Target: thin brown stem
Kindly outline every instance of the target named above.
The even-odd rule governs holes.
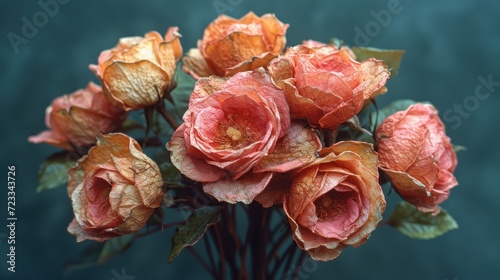
[[[251,236],[251,247],[252,263],[253,279],[266,279],[266,245],[264,242],[263,234],[260,230],[265,227],[264,222],[265,222],[264,215],[265,210],[260,204],[256,203],[252,203],[250,206],[250,225],[254,224]]]
[[[203,236],[205,248],[207,253],[212,271],[216,272],[216,266],[212,249],[210,245],[210,240],[208,236],[208,232]],[[219,275],[216,274],[217,279]]]
[[[164,224],[158,227],[153,229],[146,232],[140,233],[135,235],[136,238],[141,238],[152,234],[158,231],[160,231],[170,227],[180,225],[185,223],[185,221],[178,221],[176,222],[175,222]]]
[[[286,230],[275,242],[268,255],[267,261],[268,263],[272,261],[273,258],[277,257],[278,254],[279,256],[279,250],[281,247],[290,236],[290,232]]]
[[[189,247],[186,247],[193,255],[197,260],[205,269],[206,270],[214,277],[215,280],[217,277],[217,275],[215,273],[208,265],[198,253],[193,247],[187,246]],[[222,278],[220,279],[225,279],[223,278]]]
[[[172,115],[167,110],[163,100],[157,105],[156,109],[160,114],[175,131],[179,126],[179,125]]]
[[[293,274],[294,276],[297,275],[298,275],[300,269],[301,269],[303,261],[306,256],[306,252],[304,250],[300,250],[299,256],[297,262],[298,262],[296,266],[295,267]],[[287,267],[290,266],[291,260],[290,260],[287,265]],[[293,244],[296,250],[296,248],[298,247]],[[295,254],[295,249],[294,252]]]
[[[229,208],[227,212],[226,210],[229,226],[228,224],[228,229],[231,234],[233,237],[235,243],[236,249],[239,252],[241,249],[241,243],[237,232],[236,225],[236,207],[233,203],[233,205],[230,205],[230,210]]]
[[[219,265],[220,265],[219,271],[220,275],[220,279],[225,279],[226,266],[226,261],[224,249],[224,244],[222,241],[220,231],[218,227],[219,227],[219,224],[218,224],[214,226],[216,238],[217,238],[217,242],[219,247],[220,261]]]
[[[286,270],[289,265],[290,261],[290,256],[294,257],[293,256],[294,251],[295,251],[297,246],[296,245],[292,243],[283,253],[283,255],[279,257],[277,257],[276,261],[275,261],[273,269],[270,275],[272,280],[274,277],[279,270],[279,269],[283,263],[284,265],[284,260],[287,259],[286,264],[284,267],[284,269],[283,273],[286,273]]]

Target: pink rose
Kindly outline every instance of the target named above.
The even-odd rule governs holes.
[[[273,176],[273,172],[285,172],[304,164],[308,163],[318,148],[319,142],[313,132],[302,124],[291,125],[288,108],[283,91],[274,85],[269,75],[261,69],[253,72],[241,72],[228,79],[214,76],[200,79],[196,84],[190,100],[189,108],[183,116],[184,123],[176,130],[167,146],[171,153],[172,162],[183,174],[192,179],[204,183],[203,190],[219,200],[234,203],[238,201],[249,203],[264,189]],[[310,139],[317,144],[300,143],[301,139]],[[288,153],[279,155],[274,153],[276,147],[279,151]],[[296,157],[287,156],[292,153],[297,153]],[[292,139],[291,135],[298,136]]]
[[[453,174],[457,164],[457,159],[449,138],[446,134],[444,125],[439,118],[437,110],[431,105],[418,103],[411,106],[406,110],[394,113],[381,123],[376,132],[376,138],[381,169],[388,175],[396,190],[404,199],[413,204],[421,211],[436,214],[440,212],[438,205],[448,198],[450,189],[458,184]]]
[[[121,124],[127,115],[124,111],[113,106],[111,104],[104,95],[100,86],[90,82],[85,89],[78,90],[70,94],[56,98],[46,110],[45,123],[50,130],[44,131],[37,135],[28,138],[29,142],[38,143],[44,142],[48,144],[68,150],[74,150],[78,147],[83,146],[89,146],[95,144],[97,136],[114,131],[120,128]]]
[[[353,51],[343,48],[339,50],[333,45],[322,45],[316,42],[305,41],[307,46],[301,45],[289,48],[285,54],[271,61],[268,67],[274,80],[285,92],[292,117],[298,119],[307,119],[312,125],[324,128],[335,128],[360,112],[366,100],[383,87],[390,74],[385,63],[371,58],[358,63],[351,56]]]
[[[163,184],[162,176],[156,163],[144,154],[136,141],[121,133],[104,135],[100,137],[97,145],[91,148],[86,156],[82,157],[68,173],[69,178],[67,186],[75,217],[68,227],[68,231],[77,237],[78,242],[88,239],[102,242],[110,238],[135,232],[141,229],[153,213],[154,209],[159,207],[163,196],[162,188]]]
[[[288,195],[282,203],[291,226],[294,239],[299,247],[309,253],[314,260],[326,261],[336,258],[346,246],[358,246],[365,242],[381,220],[386,203],[383,193],[378,181],[378,168],[377,155],[370,144],[364,142],[346,141],[337,143],[320,151],[320,158],[297,171]]]

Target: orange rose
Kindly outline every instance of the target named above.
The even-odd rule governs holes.
[[[178,27],[172,27],[167,30],[164,40],[158,32],[153,31],[146,34],[145,37],[131,37],[121,38],[116,46],[112,49],[103,51],[98,58],[98,65],[89,65],[90,69],[101,79],[103,86],[104,92],[110,101],[128,111],[141,109],[155,104],[159,102],[172,81],[176,68],[176,64],[182,55],[182,49],[177,31]]]
[[[431,105],[418,103],[411,106],[405,111],[397,112],[387,118],[381,123],[376,132],[376,139],[378,147],[380,166],[384,173],[388,175],[396,190],[404,199],[413,204],[421,211],[436,214],[440,212],[438,205],[449,197],[450,189],[458,184],[453,174],[457,164],[457,158],[449,139],[446,135],[444,125],[439,118],[437,110]]]
[[[196,181],[203,182],[203,190],[221,201],[232,203],[240,202],[250,203],[267,185],[273,176],[273,172],[285,172],[308,163],[318,149],[319,141],[313,131],[300,124],[291,125],[288,108],[283,91],[273,84],[270,77],[262,68],[256,71],[240,72],[228,79],[215,76],[198,80],[192,93],[188,109],[183,117],[184,123],[174,133],[166,148],[171,151],[172,163],[186,176]]]
[[[330,48],[322,48],[327,45],[330,45],[325,43],[313,40],[303,40],[301,45],[311,49],[317,48],[319,52],[320,51],[326,51],[326,53],[327,55],[329,51],[330,53]],[[345,50],[346,50],[350,57],[355,60],[357,58],[355,54],[348,46],[343,45],[339,47]]]
[[[78,242],[88,239],[102,242],[110,238],[135,232],[143,227],[155,209],[159,207],[163,196],[162,190],[163,180],[159,169],[155,162],[142,153],[141,149],[137,142],[124,134],[118,133],[104,135],[99,138],[97,145],[90,149],[88,154],[79,160],[76,166],[69,171],[69,180],[67,186],[75,217],[68,227],[68,231],[77,237]]]
[[[383,87],[390,74],[385,64],[381,61],[370,59],[360,62],[353,60],[351,51],[345,48],[339,49],[333,45],[321,45],[316,42],[306,42],[307,46],[301,45],[289,48],[285,54],[270,62],[269,70],[274,80],[285,92],[290,109],[293,118],[306,119],[313,125],[325,128],[335,128],[359,113],[363,106],[365,100],[370,98],[373,94]]]
[[[266,14],[259,18],[252,12],[250,12],[240,19],[235,19],[222,14],[206,28],[204,32],[203,39],[198,41],[198,49],[191,49],[183,59],[183,69],[196,79],[212,75],[225,76],[231,76],[238,72],[252,70],[266,66],[270,60],[271,60],[284,49],[286,42],[285,34],[289,24],[284,24],[271,14]]]
[[[46,110],[45,123],[50,130],[44,131],[37,135],[28,138],[29,142],[38,143],[45,142],[45,143],[71,151],[80,146],[87,146],[95,144],[97,135],[114,131],[119,128],[126,115],[124,111],[111,105],[102,92],[101,87],[90,82],[85,89],[78,90],[68,95],[56,98]]]
[[[320,151],[320,158],[299,170],[292,182],[292,186],[288,196],[285,196],[283,206],[291,226],[294,240],[301,249],[306,250],[314,260],[326,261],[336,258],[346,246],[358,246],[365,242],[381,220],[386,203],[382,190],[378,182],[378,168],[377,155],[370,144],[363,142],[347,141],[337,143]]]

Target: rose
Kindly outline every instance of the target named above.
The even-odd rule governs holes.
[[[282,51],[286,43],[285,33],[289,25],[281,23],[273,14],[266,14],[259,18],[252,12],[250,12],[238,20],[225,15],[221,15],[206,28],[202,39],[198,41],[198,49],[191,49],[183,59],[183,69],[196,79],[212,75],[225,76],[231,76],[238,72],[252,70],[266,66],[269,61]]]
[[[159,207],[163,197],[162,188],[163,183],[161,174],[157,165],[143,153],[137,142],[124,134],[117,133],[104,135],[99,138],[96,146],[90,149],[87,155],[81,158],[68,174],[69,178],[67,186],[75,217],[68,227],[68,231],[77,237],[78,242],[88,239],[102,242],[110,238],[135,232],[143,227],[155,209]]]
[[[29,142],[38,143],[45,142],[45,143],[71,151],[81,146],[87,146],[95,144],[97,136],[101,134],[111,132],[119,128],[126,115],[124,111],[111,105],[104,95],[100,86],[90,82],[85,89],[80,89],[70,94],[59,97],[53,100],[52,104],[46,110],[45,123],[50,130],[44,131],[37,135],[28,138]]]
[[[330,53],[330,48],[324,48],[324,46],[330,45],[325,43],[313,40],[303,40],[301,45],[311,49],[316,49],[319,51],[323,51],[327,52],[324,54],[328,54],[329,51]],[[340,48],[341,48],[347,51],[347,52],[352,59],[356,60],[357,57],[356,56],[352,49],[347,46],[343,45],[341,45]],[[337,45],[332,45],[335,46]]]
[[[404,199],[413,204],[421,211],[436,214],[440,212],[438,205],[449,197],[450,189],[458,184],[453,174],[457,164],[457,159],[449,138],[446,134],[444,124],[440,121],[437,110],[431,105],[418,103],[411,106],[406,110],[397,112],[387,118],[381,123],[376,132],[376,139],[378,147],[380,166],[384,173],[388,175],[396,190]]]
[[[262,68],[255,71],[241,72],[228,79],[214,76],[202,78],[196,83],[190,100],[189,107],[183,117],[184,123],[174,133],[166,148],[171,151],[172,163],[186,176],[196,181],[203,182],[203,190],[219,200],[234,203],[241,201],[249,203],[264,189],[273,176],[272,172],[285,172],[309,162],[320,144],[312,130],[306,129],[304,124],[295,124],[291,127],[288,107],[282,90],[273,84],[270,77]]]
[[[98,58],[98,65],[90,65],[89,67],[102,81],[104,92],[110,101],[128,111],[141,109],[155,104],[159,102],[171,84],[176,68],[176,64],[182,55],[182,49],[177,31],[178,27],[172,27],[168,29],[164,40],[158,32],[153,31],[148,33],[144,37],[131,37],[121,38],[116,46],[112,49],[103,51]]]
[[[369,99],[383,87],[390,74],[385,63],[371,58],[358,63],[351,57],[352,51],[344,48],[340,50],[333,45],[322,45],[305,41],[308,46],[301,45],[289,48],[285,54],[271,61],[268,67],[271,74],[277,85],[284,89],[293,119],[307,119],[310,124],[324,128],[335,128],[359,113],[363,106],[365,100]]]
[[[306,250],[314,260],[327,261],[337,257],[346,246],[358,246],[365,242],[380,220],[386,204],[382,190],[378,182],[377,154],[373,150],[372,145],[364,142],[346,141],[337,143],[320,151],[320,158],[299,170],[293,179],[289,194],[284,198],[283,206],[292,230],[293,238],[301,249]]]
[[[218,199],[234,203],[238,201],[244,201],[248,203],[263,189],[272,176],[267,173],[243,176],[265,156],[272,152],[279,138],[285,135],[290,125],[288,107],[282,91],[273,84],[269,76],[263,71],[241,72],[228,79],[213,76],[200,79],[195,85],[188,108],[183,117],[184,122],[174,133],[171,140],[167,145],[167,149],[171,151],[172,163],[186,176],[197,181],[204,182],[204,190]],[[234,185],[239,178],[238,184],[246,191],[239,191]]]

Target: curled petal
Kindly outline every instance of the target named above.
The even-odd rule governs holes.
[[[206,77],[211,76],[216,74],[209,66],[202,55],[199,49],[190,49],[186,55],[182,59],[182,65],[183,63],[182,69],[187,73],[197,80],[202,77]]]
[[[301,123],[293,123],[290,127],[286,135],[279,139],[272,153],[262,158],[259,163],[259,164],[254,167],[254,173],[265,172],[286,172],[303,166],[313,161],[316,157],[317,152],[320,151],[321,143],[315,131],[305,127],[305,124]]]
[[[196,79],[207,76],[207,74],[214,73],[219,76],[231,76],[238,72],[254,70],[261,67],[266,67],[269,61],[282,51],[286,42],[285,35],[288,25],[280,22],[274,15],[268,14],[258,18],[254,13],[250,12],[238,20],[224,15],[222,15],[208,25],[204,32],[203,39],[198,41],[199,54],[194,52],[190,54],[188,59],[185,59],[185,71],[190,74]],[[199,58],[200,53],[206,63],[203,63]]]
[[[45,121],[47,126],[50,130],[45,131],[35,136],[29,137],[28,141],[35,143],[40,143],[42,142],[71,151],[79,147],[86,147],[95,144],[98,136],[104,133],[113,132],[120,128],[122,123],[126,116],[124,111],[112,105],[107,99],[103,93],[101,87],[91,82],[90,81],[85,89],[80,89],[70,94],[59,97],[53,100],[52,104],[46,110]]]
[[[136,110],[148,106],[156,104],[163,96],[163,94],[168,85],[171,78],[166,72],[156,65],[145,60],[134,63],[126,63],[117,61],[112,63],[105,71],[103,75],[103,81],[105,84],[104,91],[109,100],[114,101],[114,104],[121,105],[126,110]]]
[[[180,43],[180,35],[177,27],[170,27],[163,38],[158,32],[153,31],[146,33],[144,37],[129,37],[120,39],[117,45],[112,49],[103,51],[99,57],[98,61],[98,65],[90,65],[89,68],[102,82],[105,94],[110,101],[117,106],[120,106],[127,111],[140,109],[154,105],[159,102],[170,85],[176,69],[176,65],[182,56],[182,47]]]
[[[183,124],[173,133],[171,140],[167,145],[167,149],[171,152],[171,159],[173,164],[185,175],[193,180],[203,182],[213,182],[226,177],[226,173],[221,169],[207,163],[203,160],[190,155],[186,147],[186,143],[184,139],[184,133],[185,125]]]
[[[203,188],[204,192],[208,193],[220,201],[224,201],[233,204],[238,202],[242,202],[249,205],[254,199],[258,195],[262,192],[272,178],[273,174],[272,172],[256,174],[248,173],[242,177],[234,181],[230,179],[224,179],[209,183],[204,183]]]

